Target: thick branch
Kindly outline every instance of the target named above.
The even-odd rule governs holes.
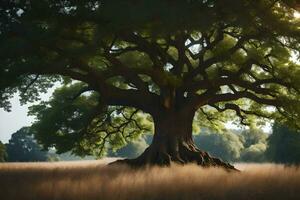
[[[148,54],[154,64],[154,66],[162,68],[165,64],[169,62],[170,63],[174,66],[176,65],[176,61],[166,52],[166,49],[162,48],[160,45],[155,42],[151,42],[139,35],[134,33],[121,33],[120,36],[121,38],[130,43],[135,44],[138,49]]]
[[[246,91],[241,91],[243,92],[232,93],[218,94],[211,98],[208,102],[210,104],[214,104],[220,102],[232,101],[237,100],[242,98],[246,98],[254,101],[261,104],[276,106],[281,106],[281,102],[279,100],[275,99],[271,99],[260,97],[250,92]]]
[[[128,82],[132,82],[137,88],[146,93],[147,91],[148,93],[148,85],[144,82],[141,79],[135,71],[134,69],[128,67],[124,64],[118,59],[114,57],[109,54],[106,54],[106,58],[110,61],[112,65],[111,67],[113,68],[112,70],[116,72],[117,75],[120,75],[124,77]]]

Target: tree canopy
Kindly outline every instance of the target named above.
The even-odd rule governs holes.
[[[34,140],[33,136],[30,132],[30,131],[29,127],[24,127],[12,134],[12,136],[8,144],[4,145],[6,146],[7,156],[7,161],[10,162],[21,162],[40,161],[46,161],[48,157],[48,152],[46,151],[42,151],[42,147]]]
[[[170,124],[186,128],[185,132],[191,132],[190,127],[184,125],[193,119],[197,124],[214,126],[222,124],[228,120],[239,119],[240,124],[247,125],[259,118],[275,119],[299,129],[300,100],[300,72],[299,59],[300,19],[294,17],[298,4],[292,0],[239,0],[172,0],[117,0],[83,1],[63,0],[59,1],[45,0],[21,1],[5,1],[0,8],[0,92],[1,106],[9,110],[9,98],[18,91],[23,102],[33,102],[56,81],[61,81],[62,88],[56,91],[51,100],[32,108],[31,113],[36,115],[38,120],[35,126],[37,138],[48,147],[54,146],[63,152],[71,149],[78,154],[92,154],[101,155],[107,147],[124,145],[127,139],[134,138],[141,133],[152,129],[147,121],[154,122],[156,131],[164,129],[164,123],[169,124],[168,132],[179,131]],[[170,116],[181,116],[186,122]]]

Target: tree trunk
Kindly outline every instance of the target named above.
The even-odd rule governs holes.
[[[162,113],[157,116],[153,116],[155,127],[155,131],[152,143],[140,156],[134,159],[119,160],[114,163],[125,163],[134,166],[154,165],[169,166],[172,162],[180,164],[195,163],[204,167],[212,166],[221,167],[230,170],[236,170],[233,166],[228,163],[223,162],[221,159],[215,158],[209,155],[208,153],[197,148],[193,140],[192,135],[192,127],[194,112],[186,113],[179,113],[172,112],[168,113]]]

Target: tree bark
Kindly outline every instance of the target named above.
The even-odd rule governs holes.
[[[222,161],[221,159],[212,157],[208,153],[197,148],[193,140],[192,133],[192,125],[194,116],[194,112],[170,112],[166,113],[160,112],[160,114],[153,116],[155,127],[155,131],[152,143],[140,156],[134,159],[129,159],[119,160],[114,163],[123,163],[128,164],[131,166],[138,167],[148,165],[152,165],[169,166],[172,162],[180,164],[196,163],[201,166],[206,167],[212,166],[225,168],[227,170],[236,170],[233,166],[228,163]]]

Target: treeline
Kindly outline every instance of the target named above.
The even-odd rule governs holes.
[[[194,140],[198,147],[208,152],[212,155],[221,158],[226,161],[233,162],[271,162],[293,164],[300,164],[300,133],[292,131],[285,127],[275,124],[273,127],[273,134],[267,134],[258,129],[242,130],[230,130],[220,133],[213,132],[207,129],[202,129],[200,133],[194,136]],[[7,144],[0,143],[0,162],[19,162],[42,161],[76,160],[81,159],[95,159],[93,156],[83,158],[73,155],[70,153],[56,154],[54,149],[47,150],[43,150],[30,133],[30,128],[24,127],[12,135],[11,138]],[[124,147],[116,151],[109,151],[107,155],[109,157],[123,157],[134,158],[141,154],[150,143],[152,139],[152,135],[145,135],[136,141],[130,142]]]
[[[83,158],[73,155],[69,152],[61,154],[56,154],[55,149],[44,150],[41,145],[37,143],[30,131],[30,127],[24,127],[12,134],[11,138],[7,144],[0,143],[0,162],[25,162],[48,161],[70,160],[89,159],[95,159],[92,157],[87,157]]]

